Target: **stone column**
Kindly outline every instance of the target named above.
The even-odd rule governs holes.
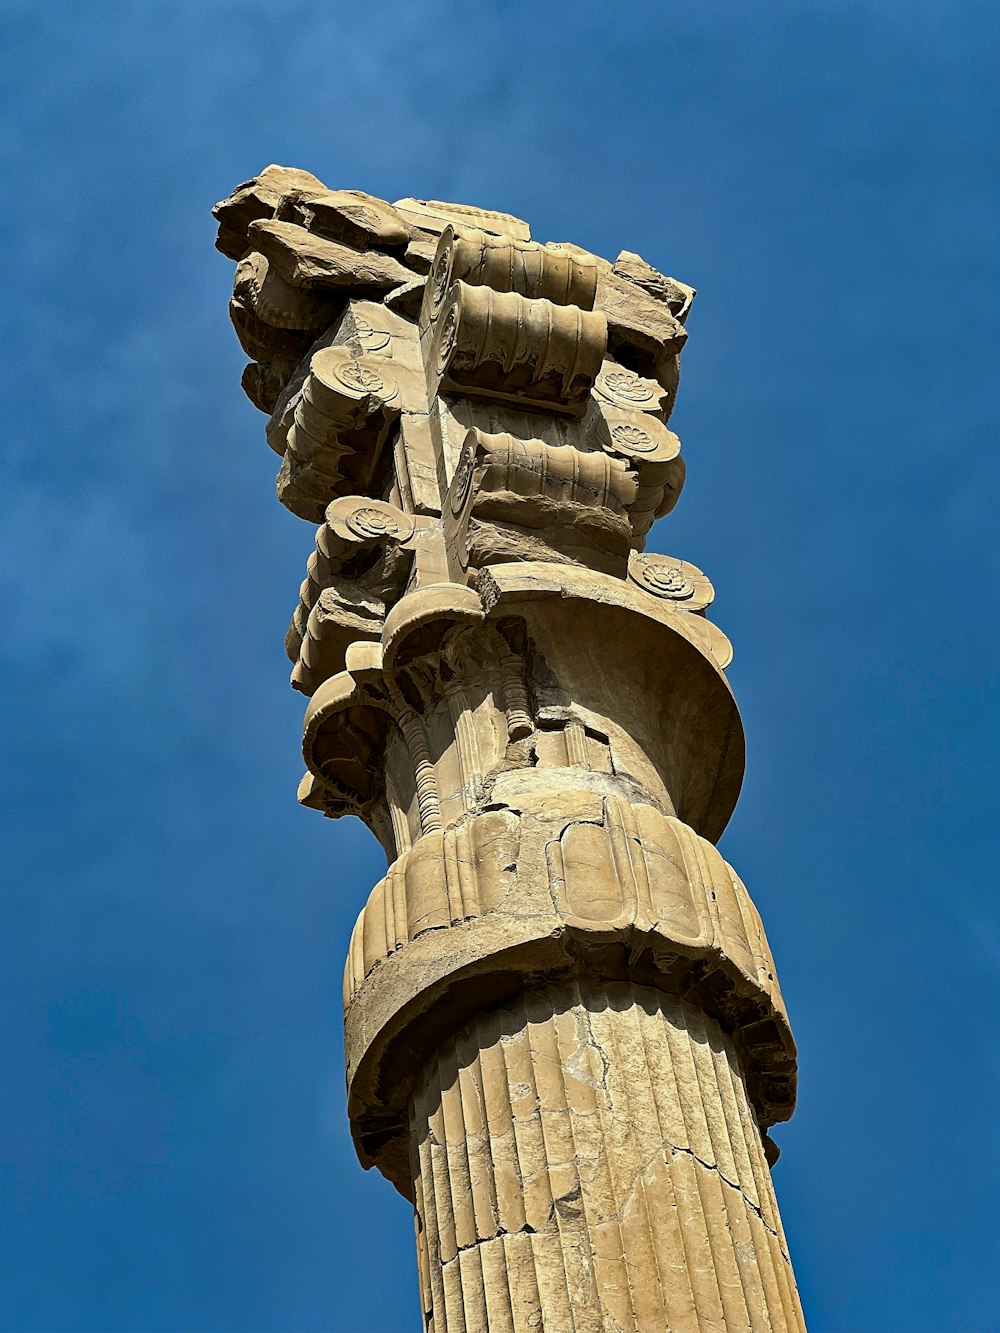
[[[569,244],[535,244],[522,220],[468,206],[331,191],[307,173],[271,166],[216,207],[220,250],[238,262],[231,316],[250,357],[243,387],[269,418],[266,440],[281,458],[277,495],[292,512],[319,526],[287,641],[294,687],[308,695],[300,801],[330,816],[359,815],[384,846],[389,867],[361,910],[349,947],[344,987],[349,1115],[358,1154],[414,1202],[423,1322],[433,1333],[679,1333],[804,1329],[770,1175],[776,1151],[766,1131],[793,1111],[796,1055],[767,942],[746,888],[714,847],[737,800],[744,760],[740,719],[725,677],[731,645],[704,614],[714,595],[707,576],[687,561],[643,552],[649,527],[675,504],[685,479],[678,438],[667,428],[693,291],[625,251],[613,264]]]

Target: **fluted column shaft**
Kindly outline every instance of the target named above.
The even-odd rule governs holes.
[[[771,1181],[737,1056],[721,1028],[694,1006],[648,987],[593,981],[535,991],[470,1023],[429,1062],[413,1098],[411,1124],[420,1276],[426,1328],[434,1333],[520,1333],[543,1328],[555,1333],[789,1333],[805,1329]]]

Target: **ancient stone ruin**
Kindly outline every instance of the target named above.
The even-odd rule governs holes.
[[[299,801],[331,817],[357,814],[384,846],[389,868],[362,906],[349,946],[344,988],[350,1126],[362,1164],[376,1167],[414,1204],[423,1324],[434,1333],[739,1333],[804,1329],[769,1170],[777,1154],[767,1130],[793,1110],[796,1055],[763,926],[743,883],[714,847],[735,805],[745,764],[741,722],[724,674],[732,649],[706,614],[714,589],[698,567],[643,550],[651,525],[675,506],[685,479],[679,439],[668,428],[693,290],[625,251],[612,264],[569,243],[533,243],[526,223],[502,212],[411,198],[391,204],[358,191],[332,191],[308,172],[271,166],[215,207],[221,251],[237,263],[231,319],[249,357],[242,387],[266,415],[280,501],[316,531],[286,642],[293,686],[307,696]]]

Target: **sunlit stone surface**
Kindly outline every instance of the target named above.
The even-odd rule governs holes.
[[[744,763],[741,723],[724,675],[732,647],[705,615],[714,593],[706,575],[683,559],[643,553],[649,527],[675,505],[685,480],[679,440],[668,428],[693,290],[624,251],[613,264],[568,243],[534,243],[524,221],[476,207],[331,190],[307,172],[271,166],[216,207],[220,250],[237,263],[231,318],[250,358],[242,386],[268,418],[266,440],[279,456],[278,499],[317,529],[286,641],[294,687],[307,696],[301,802],[332,817],[357,814],[385,847],[388,869],[363,906],[349,948],[344,989],[350,1124],[361,1162],[378,1167],[414,1204],[423,1322],[433,1333],[676,1333],[803,1330],[804,1326],[769,1173],[776,1151],[765,1131],[794,1108],[795,1051],[765,935],[745,886],[713,847],[736,803]]]

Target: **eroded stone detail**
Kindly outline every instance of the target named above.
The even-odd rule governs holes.
[[[299,800],[331,817],[359,815],[385,847],[389,869],[359,913],[343,982],[350,1120],[361,1161],[376,1166],[415,1204],[425,1327],[438,1333],[482,1330],[617,1333],[802,1331],[802,1321],[766,1162],[777,1155],[766,1131],[793,1111],[796,1055],[767,940],[746,888],[713,847],[735,805],[743,770],[743,730],[724,673],[733,648],[707,614],[715,590],[696,564],[644,550],[649,527],[676,504],[686,476],[677,436],[668,428],[694,291],[625,250],[612,262],[569,243],[539,243],[519,218],[471,206],[329,189],[312,174],[272,165],[216,207],[221,251],[237,262],[230,316],[251,362],[242,378],[280,461],[278,499],[316,532],[286,641],[294,687],[308,696]]]

